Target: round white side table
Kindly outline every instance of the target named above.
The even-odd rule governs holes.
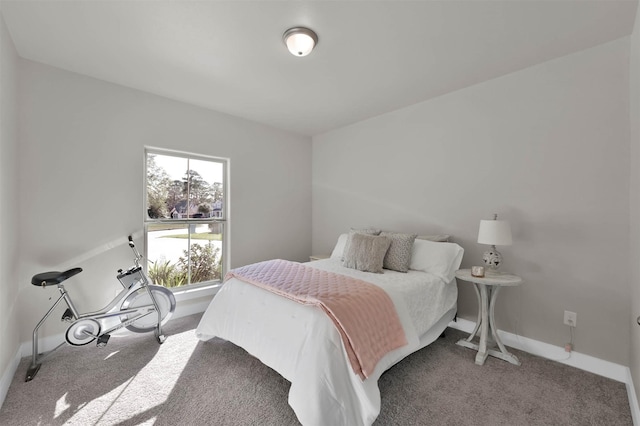
[[[520,277],[512,274],[490,271],[486,271],[484,277],[471,276],[471,269],[462,269],[455,272],[455,277],[460,280],[473,283],[478,301],[478,316],[474,330],[467,339],[461,339],[456,343],[461,346],[473,349],[478,351],[475,360],[476,365],[483,365],[488,355],[496,357],[516,365],[521,365],[516,356],[507,351],[499,337],[495,326],[494,311],[499,290],[503,287],[520,285],[523,281]],[[491,348],[490,336],[495,342],[499,350]],[[480,337],[478,345],[471,341],[478,333]]]

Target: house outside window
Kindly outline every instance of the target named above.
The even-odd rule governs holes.
[[[217,284],[224,277],[225,241],[225,226],[228,222],[226,211],[228,193],[226,183],[228,160],[219,158],[152,148],[146,148],[145,153],[145,208],[144,215],[146,268],[149,276],[155,284],[171,288]]]

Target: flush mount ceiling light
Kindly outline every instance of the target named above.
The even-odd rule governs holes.
[[[316,33],[308,28],[300,27],[295,27],[287,30],[283,35],[283,40],[288,49],[294,56],[298,56],[300,57],[308,55],[313,49],[318,42],[318,38]]]

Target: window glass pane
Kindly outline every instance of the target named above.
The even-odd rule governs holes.
[[[187,195],[187,187],[185,178],[188,168],[188,159],[186,158],[147,153],[147,213],[149,218],[154,219],[180,218],[186,217],[187,205],[186,201]]]
[[[189,284],[188,279],[188,269],[183,266],[184,262],[181,262],[181,258],[184,258],[188,252],[189,242],[189,225],[183,224],[149,223],[147,230],[147,259],[148,263],[147,268],[149,277],[154,284],[161,285],[167,287],[176,287]]]
[[[189,166],[188,176],[189,198],[192,212],[190,217],[199,218],[222,217],[223,187],[223,164],[217,162],[189,159]]]
[[[191,284],[195,284],[207,281],[217,280],[221,280],[222,266],[222,249],[223,223],[204,223],[202,224],[191,224],[190,227],[191,244],[189,256],[190,256],[190,272]]]

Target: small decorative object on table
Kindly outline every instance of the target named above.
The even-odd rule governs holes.
[[[475,277],[483,277],[485,276],[485,272],[484,267],[480,266],[472,266],[471,271],[471,275]]]

